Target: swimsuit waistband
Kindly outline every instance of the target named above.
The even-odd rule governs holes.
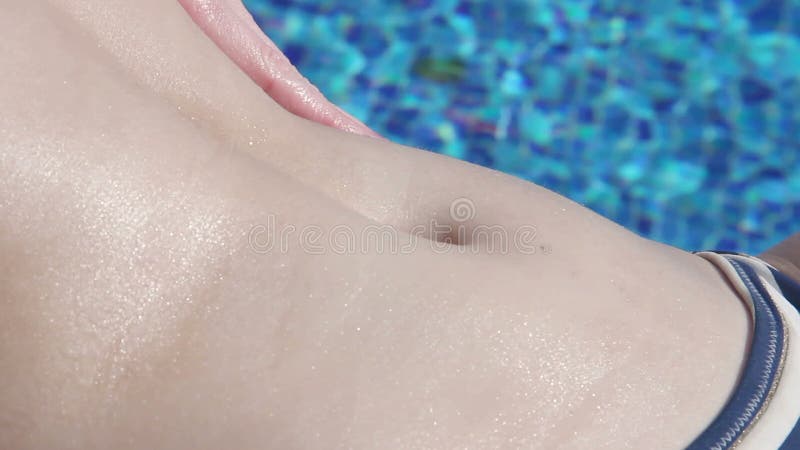
[[[777,449],[781,450],[800,449],[800,313],[800,286],[775,268],[755,257],[737,253],[708,251],[695,253],[716,266],[728,280],[750,310],[752,330],[746,362],[735,389],[722,410],[706,429],[689,445],[688,450],[710,449],[719,450],[736,448],[740,450],[757,449]]]

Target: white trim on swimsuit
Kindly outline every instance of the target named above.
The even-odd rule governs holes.
[[[733,393],[715,421],[690,445],[689,449],[731,449],[744,450],[797,449],[800,444],[800,316],[797,309],[800,298],[786,298],[789,294],[800,297],[800,286],[793,283],[771,266],[757,258],[747,255],[710,252],[696,253],[714,264],[725,276],[750,309],[753,327],[747,364]]]

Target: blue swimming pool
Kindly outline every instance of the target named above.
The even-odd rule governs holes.
[[[800,228],[800,0],[506,0],[502,1],[470,0],[248,0],[244,2],[263,29],[328,97],[392,140],[453,156],[510,173],[548,187],[641,234],[685,249],[714,248],[758,252]]]

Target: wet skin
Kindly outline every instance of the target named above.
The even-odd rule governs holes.
[[[711,421],[733,388],[747,347],[748,319],[745,308],[712,266],[691,254],[641,238],[561,196],[521,180],[441,156],[326,127],[295,116],[276,103],[220,50],[175,1],[0,1],[0,3],[0,75],[0,303],[0,448],[608,448],[677,448],[687,444]],[[389,224],[408,253],[374,249],[342,253],[323,238],[309,250],[310,237],[288,232],[285,248],[266,248],[284,229],[314,226],[324,234],[338,227],[358,231]],[[534,254],[512,244],[503,252],[469,236],[480,225],[497,225],[509,232],[535,226]],[[463,198],[474,204],[474,216],[461,223],[451,216],[452,201]],[[431,223],[465,227],[465,235],[437,235],[414,227]]]

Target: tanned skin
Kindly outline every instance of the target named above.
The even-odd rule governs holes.
[[[794,234],[778,244],[772,247],[760,255],[760,257],[794,280],[800,283],[800,232]]]

